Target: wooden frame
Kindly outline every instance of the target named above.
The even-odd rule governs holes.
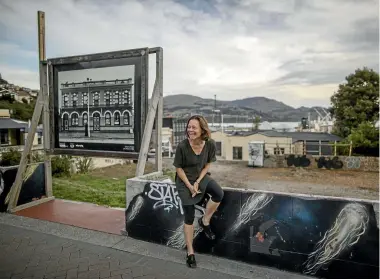
[[[108,157],[128,158],[137,159],[140,148],[141,139],[146,121],[146,116],[148,97],[148,90],[149,48],[134,49],[85,55],[48,59],[49,69],[49,82],[50,102],[50,133],[51,137],[50,142],[50,154],[61,154]],[[103,148],[101,144],[91,144],[100,147],[94,149],[89,147],[81,149],[74,149],[60,148],[59,130],[58,132],[60,118],[57,120],[58,112],[58,97],[59,93],[58,76],[58,72],[72,70],[81,70],[97,68],[105,68],[117,66],[126,66],[133,65],[135,69],[134,72],[135,87],[134,96],[134,102],[133,106],[135,111],[134,118],[134,140],[133,149],[127,148],[130,150],[123,151],[122,144],[102,144],[108,147]],[[84,140],[82,145],[92,145]],[[115,145],[120,145],[120,147],[114,150]]]
[[[45,162],[44,161],[45,169],[45,190],[47,198],[32,202],[22,205],[22,210],[23,209],[42,203],[53,197],[52,189],[51,170],[51,163],[46,151],[49,150],[49,105],[47,79],[47,69],[45,45],[45,13],[39,10],[37,14],[38,28],[38,37],[39,59],[40,87],[40,91],[37,97],[36,103],[33,114],[30,127],[25,145],[22,154],[15,181],[12,186],[9,195],[8,212],[13,212],[18,210],[21,206],[17,206],[17,204],[23,182],[23,178],[27,164],[27,159],[32,149],[32,146],[40,117],[43,111],[44,136],[48,139],[44,138]]]
[[[40,81],[40,91],[37,97],[30,128],[28,134],[17,172],[16,178],[9,193],[8,212],[13,212],[40,204],[54,199],[52,188],[52,178],[50,154],[61,154],[65,152],[61,149],[55,149],[55,138],[49,136],[54,136],[54,96],[53,91],[54,79],[47,79],[53,76],[55,66],[104,60],[109,59],[115,59],[122,60],[126,58],[137,57],[141,57],[142,61],[141,72],[141,84],[142,90],[137,104],[140,106],[140,116],[138,125],[140,129],[140,137],[136,143],[139,147],[139,152],[113,152],[90,150],[83,151],[79,150],[74,151],[70,154],[77,155],[82,155],[115,157],[138,158],[138,165],[136,169],[137,176],[143,175],[148,154],[149,142],[151,138],[154,120],[156,116],[156,155],[155,164],[158,172],[162,172],[162,144],[161,138],[163,110],[163,51],[161,47],[149,49],[145,48],[80,56],[76,56],[61,58],[56,58],[46,61],[45,52],[45,13],[38,10],[38,34]],[[41,115],[43,113],[44,137],[44,151],[45,189],[47,197],[36,201],[17,206],[17,204],[23,182],[23,178],[27,164],[27,159],[31,151],[34,138]],[[156,54],[156,79],[151,102],[148,110],[148,58],[149,54]]]
[[[162,129],[163,107],[163,51],[161,47],[149,49],[150,53],[156,53],[156,77],[152,97],[149,105],[145,129],[144,130],[141,146],[141,149],[139,154],[135,176],[138,177],[144,174],[145,167],[148,154],[149,144],[152,135],[153,125],[156,117],[156,132],[157,134],[155,146],[156,150],[155,161],[156,170],[160,172],[162,171]]]

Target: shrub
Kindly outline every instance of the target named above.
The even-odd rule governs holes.
[[[10,149],[2,153],[2,156],[0,164],[2,166],[10,166],[19,165],[21,158],[21,152],[15,149],[11,148]]]
[[[52,172],[52,176],[57,177],[70,176],[71,164],[71,157],[69,156],[56,156],[51,159]]]
[[[39,162],[44,162],[45,158],[44,160],[44,154],[42,153],[38,153],[40,152],[36,151],[31,153],[31,157],[30,162],[34,162],[32,163]]]
[[[84,157],[83,158],[79,158],[76,164],[77,172],[83,174],[88,173],[92,166],[92,158]]]

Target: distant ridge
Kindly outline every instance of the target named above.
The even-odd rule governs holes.
[[[233,119],[237,116],[242,116],[242,118],[239,117],[239,122],[243,121],[245,117],[250,123],[255,116],[259,116],[262,121],[285,121],[294,122],[299,121],[304,117],[308,118],[309,112],[312,119],[316,119],[319,115],[315,112],[314,108],[321,110],[322,107],[306,107],[294,108],[276,100],[263,97],[249,97],[249,98],[227,101],[216,101],[217,109],[219,109],[223,112],[225,123],[229,117]],[[211,116],[215,101],[212,99],[206,99],[196,96],[184,94],[165,96],[164,99],[164,112],[166,115],[181,116],[186,116],[190,114],[200,114],[208,116]]]

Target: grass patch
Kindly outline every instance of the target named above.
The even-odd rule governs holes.
[[[125,207],[126,203],[125,190],[125,180],[128,178],[100,178],[95,176],[91,176],[91,174],[76,174],[69,178],[53,178],[53,191],[56,198],[78,201],[93,203],[100,205],[104,205],[112,207]]]
[[[70,177],[61,177],[59,178],[53,177],[53,191],[55,198],[92,203],[105,206],[126,208],[126,192],[125,188],[126,180],[135,176],[136,164],[125,164],[123,165],[116,165],[104,168],[94,170],[87,174],[75,174]],[[154,165],[147,163],[144,173],[146,174],[154,171]],[[164,175],[168,176],[174,180],[175,171],[165,170]]]

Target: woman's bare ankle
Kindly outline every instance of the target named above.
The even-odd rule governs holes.
[[[204,215],[202,218],[202,221],[203,225],[208,226],[209,226],[210,222],[208,220],[207,222]]]

